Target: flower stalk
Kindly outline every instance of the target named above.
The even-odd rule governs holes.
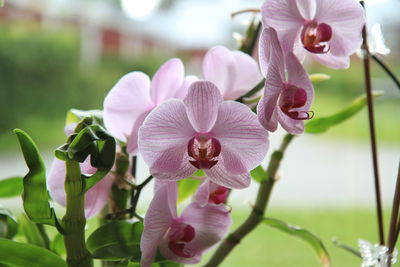
[[[243,224],[238,227],[235,231],[228,235],[226,239],[222,242],[214,254],[209,261],[204,267],[213,267],[218,266],[241,241],[246,236],[257,227],[262,220],[264,216],[265,211],[268,204],[273,187],[276,181],[276,175],[287,147],[293,139],[295,135],[286,134],[279,149],[272,153],[270,163],[266,171],[267,175],[260,184],[258,191],[256,202],[250,214]]]
[[[85,227],[86,221],[84,211],[84,203],[85,199],[84,184],[81,177],[80,167],[78,162],[71,160],[66,160],[66,177],[65,181],[66,201],[66,213],[62,220],[62,223],[64,231],[64,242],[67,253],[67,262],[70,267],[89,267],[93,266],[92,258],[85,244]]]
[[[382,205],[380,183],[378,161],[375,125],[372,94],[372,90],[370,70],[370,54],[368,46],[367,37],[367,28],[366,24],[363,28],[362,33],[363,40],[362,47],[364,55],[363,59],[364,67],[365,85],[365,89],[367,97],[367,102],[369,123],[370,139],[373,164],[374,178],[375,190],[376,204],[378,225],[380,245],[385,245],[384,231],[383,218]],[[364,1],[361,1],[361,5],[365,8]]]

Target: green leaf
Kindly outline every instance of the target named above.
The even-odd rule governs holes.
[[[21,194],[23,190],[23,178],[21,177],[13,177],[1,180],[0,181],[0,198],[6,198],[15,197],[21,195]]]
[[[178,181],[178,203],[182,202],[189,197],[195,193],[197,189],[201,182],[201,180],[197,179],[190,178],[186,178]]]
[[[66,255],[66,251],[64,243],[63,237],[61,234],[57,233],[54,237],[52,241],[51,240],[50,248],[52,251],[61,256]]]
[[[31,244],[45,248],[46,246],[44,241],[36,224],[31,221],[23,214],[19,217],[19,220],[21,228],[21,229],[25,237],[27,243]]]
[[[47,250],[33,245],[21,243],[5,239],[0,238],[0,263],[9,266],[18,266],[41,267],[67,267],[66,262],[58,256],[51,252]]]
[[[262,181],[268,178],[267,172],[264,169],[260,164],[259,166],[258,166],[250,172],[251,175],[254,180],[260,183]]]
[[[14,217],[9,210],[1,206],[0,207],[0,238],[4,238],[11,239],[14,237],[18,230],[18,225],[17,221]]]
[[[350,118],[356,114],[366,105],[367,101],[366,96],[362,95],[354,100],[349,106],[329,116],[325,117],[315,118],[311,120],[305,124],[305,132],[307,133],[318,134],[326,132],[330,128],[339,124],[345,121]],[[375,97],[381,96],[384,93],[375,91],[374,90],[373,95]]]
[[[140,240],[143,229],[143,222],[130,223],[125,221],[113,221],[103,225],[92,233],[87,240],[87,246],[94,258],[109,260],[115,260],[126,259],[139,254],[140,256]]]
[[[29,218],[36,223],[52,225],[57,227],[60,232],[62,229],[57,219],[53,208],[50,207],[49,200],[49,196],[46,185],[46,176],[44,163],[36,145],[27,133],[19,129],[15,129],[14,132],[17,136],[24,156],[25,161],[30,171],[23,177],[23,192],[22,196],[24,209]]]
[[[263,221],[265,224],[281,231],[288,234],[301,239],[311,245],[318,257],[321,263],[325,267],[331,266],[330,258],[328,253],[325,247],[320,239],[314,234],[306,230],[299,227],[290,225],[280,220],[275,219],[271,218],[264,218]]]
[[[310,74],[309,77],[313,84],[317,84],[325,81],[330,79],[331,77],[331,76],[326,74],[320,73],[313,73],[315,74]]]
[[[78,123],[83,119],[86,117],[91,117],[99,124],[103,126],[103,118],[102,111],[100,110],[84,110],[72,109],[68,111],[66,118],[66,126],[71,124],[74,123]]]

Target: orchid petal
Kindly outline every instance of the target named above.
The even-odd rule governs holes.
[[[154,104],[158,105],[167,99],[172,98],[181,87],[184,80],[184,68],[183,64],[180,59],[174,58],[164,63],[155,74],[153,78],[151,83],[150,94]]]
[[[341,57],[348,56],[356,51],[360,47],[362,40],[361,32],[365,22],[364,12],[362,7],[357,1],[351,0],[316,0],[317,10],[315,17],[317,21],[326,23],[332,27],[333,31],[333,36],[329,43],[330,45],[330,53],[335,56]]]
[[[176,198],[176,184],[175,186],[170,182],[166,182],[159,185],[155,193],[144,218],[144,230],[140,241],[141,255],[141,267],[150,267],[155,257],[158,246],[171,224],[176,215],[171,209],[170,203]]]
[[[216,86],[212,83],[207,81],[199,81],[194,83],[190,86],[189,91],[187,95],[183,101],[186,106],[187,115],[194,128],[197,132],[203,133],[207,133],[214,125],[217,118],[217,114],[219,105],[223,100],[220,92]]]
[[[197,191],[194,197],[195,202],[199,204],[199,205],[203,207],[207,205],[209,201],[210,189],[211,183],[212,183],[209,179],[205,179],[205,181],[199,186]]]
[[[234,100],[240,97],[249,91],[256,86],[262,79],[259,68],[258,63],[250,56],[240,51],[232,51],[232,54],[235,60],[235,69],[236,69],[234,78],[234,82],[233,87],[226,91],[223,95],[225,100]]]
[[[236,76],[235,59],[231,51],[225,47],[221,46],[217,46],[210,49],[206,54],[204,58],[202,67],[204,79],[213,83],[218,87],[221,92],[221,94],[225,96],[233,86]]]
[[[217,164],[210,169],[208,169],[204,170],[204,171],[209,179],[213,182],[220,185],[228,188],[241,189],[248,187],[250,184],[250,177],[249,173],[246,173],[234,175],[227,171],[224,165],[224,158],[221,157],[219,160],[218,164]]]
[[[151,109],[153,105],[149,95],[150,83],[149,77],[145,74],[141,72],[131,72],[122,77],[110,91],[106,97],[104,103],[104,108],[103,113],[105,126],[113,136],[125,142],[131,131],[132,127],[139,116],[144,112]]]
[[[292,0],[268,0],[270,1],[265,1],[261,9],[263,26],[266,27],[271,27],[275,29],[278,33],[281,43],[283,51],[287,52],[292,50],[296,39],[303,23],[304,19],[301,14],[296,3]]]
[[[305,90],[307,94],[307,100],[306,104],[302,107],[298,109],[293,109],[296,111],[298,110],[309,111],[314,97],[314,89],[311,81],[308,74],[302,65],[294,54],[290,52],[286,57],[285,60],[287,68],[288,76],[288,83],[297,87]]]
[[[268,73],[268,67],[274,57],[274,74],[279,75],[273,79],[278,80],[284,80],[284,71],[283,52],[280,44],[278,38],[276,30],[272,28],[265,28],[262,32],[260,38],[260,42],[259,57],[261,69],[265,78]]]
[[[233,174],[237,174],[250,171],[257,166],[265,157],[268,146],[268,132],[259,124],[257,116],[246,106],[237,102],[231,101],[226,101],[220,105],[218,112],[218,118],[212,131],[213,136],[221,143],[221,156],[224,160],[216,165],[211,170],[218,165],[224,164],[227,171]]]
[[[335,56],[328,52],[327,54],[319,54],[307,53],[310,55],[317,61],[319,62],[319,63],[334,69],[345,69],[349,68],[350,64],[350,58],[349,56],[339,57]]]
[[[187,248],[204,252],[220,241],[226,234],[231,224],[231,217],[228,208],[223,205],[209,205],[202,207],[195,202],[192,203],[184,209],[180,217],[182,218],[184,222],[190,225],[195,228],[196,235],[193,241],[187,244]]]
[[[103,179],[94,186],[86,193],[85,200],[85,217],[88,218],[92,217],[100,212],[105,205],[107,203],[113,180],[111,175],[106,175]],[[47,179],[47,182],[52,199],[61,205],[66,207],[66,195],[64,187],[66,172],[65,162],[61,160],[55,158],[53,161],[52,166]],[[92,174],[96,172],[96,168],[94,168],[90,165],[90,161],[88,158],[84,163],[80,164],[81,172],[85,174]]]
[[[196,81],[198,81],[198,79],[196,76],[190,75],[188,76],[186,76],[184,80],[180,89],[175,93],[174,98],[181,99],[183,100],[186,96],[188,92],[188,90],[192,83],[193,83]]]
[[[187,145],[189,141],[194,135],[194,131],[186,114],[186,108],[181,100],[171,99],[156,108],[148,115],[139,131],[139,135],[138,142],[140,151],[146,164],[150,166],[151,173],[157,178],[164,179],[179,179],[188,177],[195,172],[196,168],[188,165]]]
[[[138,138],[139,130],[143,123],[146,118],[151,111],[152,110],[148,110],[144,112],[139,116],[138,116],[131,130],[131,132],[127,141],[127,152],[131,155],[136,155],[139,153],[138,148]]]

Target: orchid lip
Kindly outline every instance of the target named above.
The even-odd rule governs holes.
[[[305,90],[301,88],[289,84],[285,84],[279,101],[279,105],[281,109],[286,115],[292,119],[297,120],[308,120],[314,117],[314,111],[295,110],[293,109],[301,108],[305,106],[307,102],[307,94]]]
[[[312,53],[321,54],[328,53],[330,49],[329,41],[331,40],[332,36],[332,27],[325,23],[319,23],[315,21],[308,21],[303,27],[301,34],[301,40],[303,45],[305,49]]]
[[[221,146],[219,141],[208,134],[198,134],[190,140],[187,146],[188,150],[188,154],[192,159],[188,161],[194,166],[199,169],[209,169],[213,167],[219,161],[215,158],[218,157],[221,151]]]
[[[186,258],[190,258],[194,256],[194,251],[189,250],[185,248],[186,243],[190,242],[194,239],[196,234],[195,230],[191,225],[180,222],[176,221],[178,222],[173,223],[170,230],[171,231],[168,244],[168,248],[175,254],[180,257]]]

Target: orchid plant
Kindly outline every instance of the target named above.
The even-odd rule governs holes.
[[[163,64],[151,79],[139,70],[124,75],[107,94],[102,111],[86,111],[72,110],[68,112],[66,129],[67,141],[56,150],[52,167],[47,175],[39,152],[32,139],[23,130],[15,129],[29,171],[22,181],[3,180],[23,190],[23,204],[27,218],[23,219],[38,239],[44,241],[41,247],[10,241],[16,233],[16,221],[8,210],[0,210],[0,236],[0,265],[20,266],[30,264],[33,258],[41,266],[93,266],[93,259],[102,260],[103,266],[179,266],[200,263],[204,253],[219,244],[210,259],[204,266],[213,267],[220,265],[236,246],[261,223],[265,224],[311,243],[323,266],[330,266],[330,258],[322,241],[311,232],[265,216],[265,211],[276,180],[278,170],[287,148],[294,138],[305,133],[314,134],[321,133],[351,117],[367,105],[372,108],[372,96],[377,95],[369,91],[344,109],[324,118],[313,112],[314,85],[322,76],[308,74],[303,62],[307,57],[334,69],[349,67],[351,55],[364,43],[365,60],[370,59],[366,43],[366,33],[362,34],[365,21],[363,6],[354,0],[265,0],[260,10],[261,21],[255,17],[242,41],[240,50],[232,51],[222,46],[213,47],[205,55],[202,66],[202,77],[185,76],[184,65],[180,59],[174,58]],[[230,231],[232,221],[229,200],[230,191],[248,187],[252,180],[259,183],[258,196],[247,219],[236,230]],[[266,170],[262,165],[269,148],[269,135],[277,130],[279,124],[287,132],[279,149],[273,152]],[[143,188],[150,185],[154,179],[153,198],[144,215],[137,212],[137,208]],[[393,231],[389,248],[379,247],[384,253],[386,267],[393,261],[395,241]],[[98,215],[100,225],[86,240],[86,219]],[[136,172],[137,156],[143,157],[151,175],[145,179]],[[66,207],[65,215],[60,221],[51,205],[50,199]],[[59,233],[50,240],[44,224],[55,227]],[[190,196],[183,211],[178,212],[178,200]],[[368,252],[364,241],[363,251],[375,265]],[[366,264],[366,255],[362,266],[379,266]]]

